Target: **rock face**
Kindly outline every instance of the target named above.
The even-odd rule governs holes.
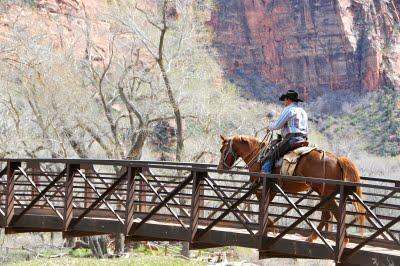
[[[305,94],[317,89],[331,89],[374,90],[387,83],[400,88],[400,26],[399,21],[400,1],[384,0],[240,0],[217,0],[217,5],[212,17],[211,23],[215,31],[215,45],[220,54],[228,76],[245,87],[257,96],[265,94],[266,86],[279,88],[283,90],[290,88],[303,88]]]

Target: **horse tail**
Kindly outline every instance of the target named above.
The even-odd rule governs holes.
[[[341,156],[339,158],[338,156],[338,161],[343,173],[343,180],[358,183],[362,182],[361,181],[360,174],[357,168],[353,162],[349,159],[347,157]],[[356,220],[359,225],[363,226],[365,221],[365,210],[361,203],[357,202],[359,201],[354,200],[352,202],[358,214]],[[362,200],[362,194],[363,196],[362,190],[360,186],[356,186],[356,193]],[[359,230],[362,236],[363,234],[363,228],[359,228],[361,229]]]

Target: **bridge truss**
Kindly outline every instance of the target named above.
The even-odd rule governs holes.
[[[189,241],[191,249],[227,246],[240,246],[258,249],[260,258],[278,257],[324,259],[334,260],[337,264],[362,265],[400,265],[399,223],[400,219],[399,201],[400,181],[380,178],[362,177],[362,184],[305,177],[281,176],[250,173],[259,177],[256,183],[249,182],[249,173],[245,171],[225,171],[219,174],[215,165],[171,162],[63,159],[0,159],[0,227],[4,228],[7,234],[26,232],[62,232],[64,237],[123,233],[128,241],[158,240],[163,241]],[[299,182],[309,182],[333,185],[337,188],[334,193],[321,199],[315,192],[287,193],[280,186],[279,178],[284,178]],[[323,232],[314,227],[320,220],[320,214],[328,200],[334,197],[339,205],[339,221],[330,221]],[[366,210],[366,225],[358,226],[355,221],[356,211],[352,205],[353,200],[360,202]],[[319,238],[313,243],[305,242],[305,237],[314,232]],[[268,217],[273,220],[278,233],[273,234],[267,223]],[[354,192],[356,186],[362,186],[364,196],[361,200]],[[278,195],[269,203],[267,195],[273,191]],[[346,229],[351,241],[345,244],[344,233]],[[263,197],[259,201],[253,194],[258,190]]]

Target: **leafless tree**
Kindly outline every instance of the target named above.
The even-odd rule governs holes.
[[[156,123],[167,121],[175,128],[176,144],[174,155],[176,160],[216,161],[219,147],[218,134],[253,133],[264,126],[264,118],[268,107],[256,102],[240,99],[234,86],[224,80],[221,68],[214,57],[210,55],[211,33],[204,28],[205,13],[196,9],[194,0],[149,3],[147,7],[143,2],[121,1],[112,5],[106,12],[93,15],[85,9],[68,24],[62,16],[48,15],[36,24],[46,28],[48,23],[62,29],[74,24],[74,32],[60,30],[54,38],[51,30],[36,32],[29,19],[17,18],[6,34],[1,34],[3,39],[0,56],[1,94],[0,111],[4,118],[0,125],[2,146],[0,151],[3,155],[63,158],[68,157],[126,159],[157,158],[145,144]]]

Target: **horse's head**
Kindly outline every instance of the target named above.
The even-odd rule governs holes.
[[[221,154],[220,161],[217,168],[219,170],[227,170],[232,168],[235,162],[239,157],[237,153],[234,148],[235,144],[234,141],[234,137],[230,137],[228,138],[222,135],[220,136],[222,141],[220,152]]]
[[[220,150],[221,154],[220,161],[217,168],[219,170],[228,170],[232,168],[236,161],[239,157],[243,159],[250,171],[259,171],[259,164],[255,162],[257,162],[259,149],[262,146],[258,139],[252,136],[244,135],[238,135],[228,138],[220,135],[222,141]]]
[[[221,156],[218,166],[217,170],[227,170],[231,169],[237,160],[238,159],[244,154],[246,154],[247,150],[246,152],[247,145],[244,145],[245,141],[243,137],[240,135],[235,136],[227,138],[222,135],[221,136],[221,150],[220,148]]]

